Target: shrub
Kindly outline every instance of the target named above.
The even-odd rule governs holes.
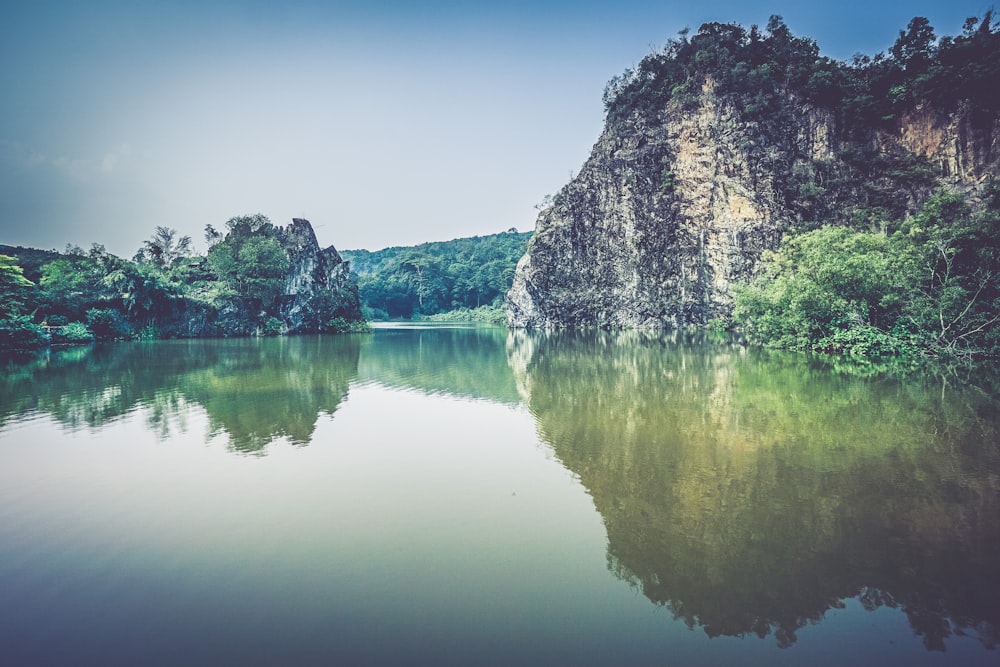
[[[283,322],[279,318],[273,317],[268,317],[264,324],[263,333],[264,335],[271,336],[281,335],[286,332],[286,328]]]
[[[132,338],[135,332],[132,327],[118,310],[109,308],[103,309],[94,308],[87,311],[87,324],[97,340],[120,340]]]
[[[341,317],[337,317],[331,319],[327,324],[327,331],[331,333],[366,333],[372,330],[366,321],[349,321]]]
[[[94,335],[84,323],[76,321],[65,325],[60,329],[54,330],[52,336],[52,342],[57,343],[75,344],[88,343],[94,341]]]
[[[48,342],[48,337],[41,326],[33,323],[31,315],[21,315],[0,319],[0,348],[15,349],[28,349],[42,347]]]

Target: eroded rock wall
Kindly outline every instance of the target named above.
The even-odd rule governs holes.
[[[831,112],[806,105],[790,94],[779,111],[764,120],[744,121],[737,100],[717,93],[711,80],[707,80],[694,108],[667,108],[654,120],[640,113],[607,126],[579,174],[554,199],[553,205],[541,212],[526,255],[520,261],[507,300],[508,324],[525,328],[610,327],[668,328],[704,324],[731,314],[734,284],[749,281],[760,269],[762,252],[777,247],[785,230],[809,217],[815,224],[847,222],[862,184],[850,184],[851,168],[840,160],[847,145]],[[872,132],[862,149],[885,155],[909,152],[927,160],[939,172],[932,185],[972,189],[997,167],[996,126],[980,127],[963,107],[949,114],[921,108],[901,121],[899,133]],[[911,211],[933,187],[900,193],[901,207]],[[822,182],[822,174],[835,174],[840,186]]]
[[[282,301],[280,313],[290,332],[313,332],[323,330],[329,320],[337,317],[350,321],[362,319],[357,288],[349,279],[349,267],[334,247],[320,248],[312,227],[308,220],[296,218],[281,231],[281,241],[290,261],[290,269],[285,281],[285,295]]]

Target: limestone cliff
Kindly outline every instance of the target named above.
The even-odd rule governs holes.
[[[777,247],[786,229],[824,224],[865,224],[877,229],[886,219],[899,219],[914,211],[933,190],[944,185],[974,193],[988,175],[997,173],[1000,129],[995,116],[984,118],[966,105],[915,104],[894,119],[865,126],[843,105],[824,104],[822,94],[801,92],[784,73],[765,96],[734,74],[744,63],[727,63],[728,81],[721,85],[713,71],[656,84],[681,57],[673,54],[632,75],[618,94],[619,113],[609,112],[606,127],[580,171],[539,215],[528,251],[520,261],[506,303],[510,326],[531,328],[594,327],[667,328],[702,324],[731,314],[733,284],[747,281],[760,270],[762,252]],[[812,41],[785,37],[783,44],[804,45],[805,61],[821,63]],[[711,33],[704,25],[698,37],[739,29],[715,24]],[[672,45],[677,54],[697,43],[693,40]],[[756,44],[752,35],[740,38],[747,52]],[[744,79],[767,67],[758,65]]]

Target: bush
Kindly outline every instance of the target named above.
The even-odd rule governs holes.
[[[263,333],[264,335],[271,336],[281,335],[286,333],[286,328],[283,322],[279,318],[273,317],[268,317],[264,324]]]
[[[916,265],[912,245],[902,238],[832,227],[823,228],[785,239],[779,250],[766,256],[766,272],[754,284],[737,289],[733,319],[742,324],[750,337],[771,346],[789,349],[844,352],[867,355],[899,354],[907,347],[890,332],[901,321],[901,305],[914,286]]]
[[[22,315],[0,319],[0,348],[9,349],[29,349],[43,347],[48,343],[48,338],[42,326],[33,323],[31,315]]]
[[[87,310],[87,324],[97,340],[120,340],[132,338],[134,334],[133,328],[118,310],[109,308],[105,309],[94,309]]]
[[[84,323],[76,321],[65,325],[60,329],[53,330],[52,339],[52,343],[79,344],[92,342],[94,339],[94,335],[87,327]]]
[[[331,319],[327,324],[327,331],[331,333],[366,333],[372,330],[366,321],[354,320],[356,321],[349,321],[341,317],[337,317]]]

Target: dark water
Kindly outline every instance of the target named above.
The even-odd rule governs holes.
[[[871,377],[801,356],[642,334],[530,335],[494,329],[409,327],[353,336],[142,343],[79,349],[5,362],[0,387],[0,663],[15,665],[1000,665],[1000,408],[996,376],[984,370]]]

